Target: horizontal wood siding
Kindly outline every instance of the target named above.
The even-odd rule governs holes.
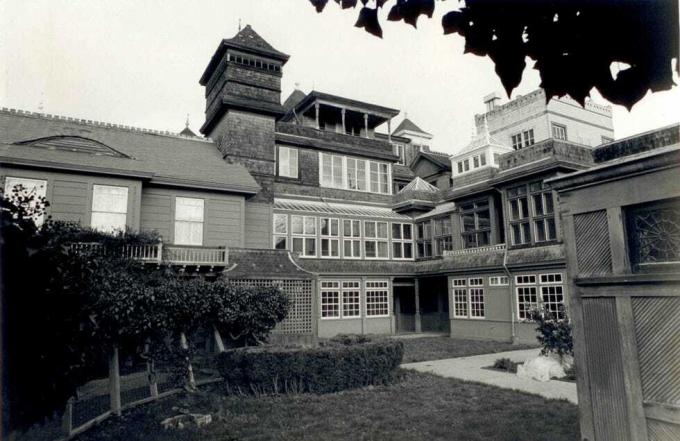
[[[157,231],[163,238],[164,242],[170,244],[174,243],[175,198],[180,197],[204,199],[204,217],[203,246],[219,246],[238,247],[243,246],[242,239],[243,197],[210,192],[152,187],[145,187],[142,192],[142,213],[142,230]]]
[[[272,208],[270,204],[245,203],[245,248],[272,248]]]

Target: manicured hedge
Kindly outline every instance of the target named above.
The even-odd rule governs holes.
[[[401,341],[386,339],[369,339],[361,337],[344,336],[311,348],[265,346],[230,350],[219,355],[217,362],[219,371],[224,379],[226,392],[240,394],[244,393],[261,394],[292,393],[310,392],[315,393],[328,393],[371,385],[385,384],[392,381],[403,356],[403,345]]]

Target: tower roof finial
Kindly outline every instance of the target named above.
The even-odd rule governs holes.
[[[189,128],[190,122],[190,115],[191,114],[187,113],[185,124],[185,127],[188,128]]]
[[[238,30],[240,33],[241,29],[241,18],[239,18],[238,23]]]

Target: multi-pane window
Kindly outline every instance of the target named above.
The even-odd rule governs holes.
[[[298,149],[281,146],[278,146],[278,175],[283,177],[298,178]]]
[[[522,185],[520,186],[511,188],[507,190],[507,194],[509,207],[509,216],[512,244],[517,245],[531,243],[531,227],[528,194],[528,185]]]
[[[16,190],[21,189],[20,195],[26,194],[36,196],[31,202],[29,202],[27,208],[35,208],[38,202],[35,198],[44,198],[46,195],[47,181],[34,179],[11,177],[5,177],[5,187],[4,191],[7,198]],[[33,220],[36,226],[41,226],[44,221],[44,213],[33,217]]]
[[[367,190],[366,171],[366,161],[353,158],[346,158],[347,170],[347,186],[349,190],[365,191]]]
[[[326,187],[362,191],[369,191],[373,193],[391,194],[391,171],[388,163],[361,159],[325,153],[320,153],[320,180],[321,186]]]
[[[550,273],[548,274],[541,274],[538,279],[536,275],[523,275],[515,277],[518,311],[518,315],[521,320],[529,320],[531,311],[542,306],[543,310],[552,314],[558,319],[565,319],[565,314],[563,278],[562,273]]]
[[[358,220],[353,220],[345,219],[343,222],[343,258],[361,258],[361,222]]]
[[[527,147],[534,144],[534,134],[533,129],[529,129],[513,135],[511,136],[512,146],[514,150],[518,150],[524,147]]]
[[[459,318],[468,318],[468,301],[466,285],[466,279],[452,279],[453,291],[453,313],[454,317]]]
[[[321,252],[321,257],[339,257],[340,254],[339,249],[340,238],[339,240],[339,219],[335,218],[320,218]]]
[[[320,281],[320,294],[321,300],[320,305],[322,318],[340,318],[340,296],[341,292],[340,287],[340,282],[336,281]]]
[[[280,214],[276,213],[273,217],[274,244],[274,248],[283,250],[288,249],[288,215],[284,214]]]
[[[493,276],[489,277],[489,285],[492,286],[506,286],[509,284],[509,280],[507,276]]]
[[[461,234],[464,248],[472,248],[489,245],[490,244],[491,226],[490,212],[488,199],[461,204],[460,208],[460,212],[462,227],[462,232]]]
[[[529,190],[531,197],[533,209],[533,222],[536,242],[541,242],[555,240],[557,237],[554,208],[553,195],[551,190],[546,188],[540,181],[529,184]]]
[[[413,259],[413,244],[412,225],[403,223],[392,223],[392,237],[393,253],[392,257],[395,259]]]
[[[432,257],[432,238],[431,223],[429,220],[417,224],[417,258],[425,258]]]
[[[466,279],[452,279],[453,301],[453,310],[455,318],[474,318],[479,319],[485,317],[483,278],[478,277]]]
[[[366,281],[365,284],[366,312],[366,317],[384,317],[389,316],[389,298],[388,281]]]
[[[451,250],[453,249],[452,238],[452,233],[451,218],[448,216],[440,218],[434,220],[434,256],[442,256],[444,251]]]
[[[342,314],[343,318],[361,317],[361,289],[359,281],[342,281]]]
[[[364,221],[364,255],[367,259],[376,258],[384,259],[388,258],[388,222],[372,221]]]
[[[291,228],[293,252],[299,253],[303,256],[308,257],[316,257],[316,240],[317,218],[312,216],[307,216],[291,215]]]
[[[560,124],[554,123],[553,122],[551,126],[552,128],[552,134],[553,138],[561,140],[567,140],[567,130],[566,126]]]
[[[91,228],[105,232],[121,231],[126,229],[126,225],[128,198],[128,187],[100,185],[93,185]]]
[[[487,163],[487,158],[486,153],[481,153],[465,160],[457,161],[457,174],[461,174],[465,172],[479,168],[485,166]]]
[[[174,243],[178,245],[196,245],[201,246],[203,243],[204,199],[177,197],[175,207],[175,228]]]

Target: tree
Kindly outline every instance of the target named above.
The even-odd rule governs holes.
[[[457,33],[465,38],[465,53],[490,57],[508,96],[519,85],[528,57],[536,61],[535,67],[540,73],[542,87],[548,99],[568,95],[583,105],[592,88],[596,88],[604,98],[613,103],[626,106],[629,110],[650,90],[655,92],[669,89],[674,86],[672,60],[678,60],[678,2],[674,0],[541,0],[466,0],[464,7],[443,15],[442,24],[445,34]],[[431,18],[435,9],[435,0],[361,0],[362,6],[355,26],[363,28],[368,32],[382,38],[382,33],[377,10],[392,2],[387,19],[391,21],[402,21],[416,27],[418,18],[423,14]],[[335,0],[343,9],[357,7],[358,0]],[[329,0],[309,0],[319,12],[323,11]],[[626,67],[616,74],[612,73],[612,63]],[[680,59],[675,68],[680,74]]]

